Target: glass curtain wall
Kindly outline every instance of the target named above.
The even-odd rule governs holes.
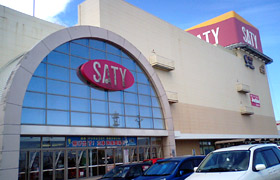
[[[158,98],[149,79],[143,70],[134,59],[121,49],[107,42],[93,39],[78,39],[66,43],[58,47],[43,59],[30,80],[23,103],[21,124],[38,125],[76,126],[101,127],[126,128],[147,129],[165,129],[165,124]],[[81,81],[77,75],[77,68],[81,65],[93,59],[104,59],[118,63],[129,69],[133,74],[135,81],[132,87],[121,91],[109,91],[95,87],[91,87]]]

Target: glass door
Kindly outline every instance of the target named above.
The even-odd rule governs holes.
[[[87,159],[87,155],[86,153],[87,151],[85,150],[78,150],[77,153],[78,157],[76,158],[78,158],[77,162],[78,168],[78,174],[79,178],[87,177],[87,161],[86,163]]]
[[[68,179],[76,179],[77,175],[76,171],[77,167],[76,169],[77,160],[76,156],[77,152],[76,150],[68,150],[68,154],[67,152],[68,156],[67,158],[68,164],[68,170],[67,168],[68,174]]]
[[[38,151],[30,151],[28,154],[28,179],[31,180],[39,180],[40,172],[39,174],[40,166],[40,152]]]
[[[55,174],[55,179],[58,180],[62,180],[64,179],[64,175],[65,161],[65,151],[61,150],[59,150],[54,152],[54,158],[55,162],[54,160]]]
[[[106,173],[110,171],[110,170],[114,168],[115,164],[114,163],[114,149],[109,148],[111,149],[106,149],[106,154],[105,152],[106,161],[105,159],[106,165]]]
[[[98,168],[97,157],[98,159],[97,149],[90,149],[88,150],[88,154],[89,170],[89,177],[96,176],[98,175]]]
[[[97,158],[98,156],[98,162],[97,160],[98,164],[98,175],[103,175],[105,174],[105,170],[107,162],[107,159],[105,157],[105,149],[98,149]]]
[[[43,164],[42,162],[43,170],[43,180],[52,180],[53,178],[53,162],[54,164],[53,157],[53,152],[51,151],[44,151],[42,152],[43,160]]]
[[[27,174],[26,172],[28,168],[26,167],[28,166],[27,163],[28,162],[27,159],[27,152],[23,151],[20,152],[19,163],[19,180],[27,180]]]

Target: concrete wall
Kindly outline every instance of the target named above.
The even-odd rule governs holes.
[[[126,2],[122,0],[89,0],[80,5],[80,10],[81,19],[87,19],[84,25],[95,25],[112,31],[119,34],[132,43],[148,58],[153,50],[159,55],[175,61],[175,70],[169,72],[156,70],[166,91],[178,92],[179,105],[175,105],[172,109],[175,131],[180,131],[186,133],[198,133],[202,130],[204,133],[223,132],[227,132],[231,134],[277,134],[268,83],[266,75],[260,74],[258,68],[263,62],[254,58],[255,71],[245,67],[242,52],[235,52],[226,50],[222,47],[217,47],[202,40]],[[261,108],[253,107],[255,114],[249,117],[240,115],[240,106],[245,105],[251,106],[249,96],[236,92],[236,84],[240,82],[249,85],[252,93],[260,96]],[[100,12],[100,16],[94,16],[88,17],[88,10],[95,12]],[[189,107],[194,107],[201,110],[190,113],[185,113]],[[211,116],[206,116],[204,112],[210,112]],[[179,106],[184,108],[177,109]],[[228,132],[224,129],[230,129]],[[265,123],[266,127],[262,128]]]
[[[48,35],[60,29],[65,27],[55,24],[30,16],[0,5],[0,55],[1,53],[0,60],[0,68],[9,61],[13,59],[17,56],[29,50],[37,43]]]

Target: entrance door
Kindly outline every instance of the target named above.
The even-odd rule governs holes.
[[[63,150],[59,150],[54,152],[54,164],[55,170],[54,168],[55,178],[57,180],[62,180],[64,179],[64,175],[65,161],[65,151]]]
[[[28,157],[28,161],[27,165],[28,169],[28,180],[39,180],[40,172],[39,174],[40,166],[40,152],[38,151],[30,151],[27,153]]]
[[[53,178],[53,168],[54,162],[53,151],[44,151],[42,152],[43,160],[42,166],[43,170],[43,180],[52,180]]]

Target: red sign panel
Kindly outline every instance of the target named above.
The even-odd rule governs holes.
[[[116,90],[122,90],[126,89],[130,87],[134,84],[134,78],[132,74],[128,69],[117,63],[107,60],[97,59],[99,60],[92,60],[80,66],[80,72],[83,78],[87,80],[89,82],[97,86],[104,88],[105,89],[118,91]]]
[[[253,106],[260,107],[260,103],[259,96],[252,94],[250,94],[251,105]]]
[[[238,20],[237,18],[234,17],[206,26],[190,30],[188,30],[188,32],[212,44],[218,44],[225,47],[233,44],[240,43],[244,43],[248,44],[259,51],[262,52],[262,47],[259,33],[258,29],[255,28]]]

